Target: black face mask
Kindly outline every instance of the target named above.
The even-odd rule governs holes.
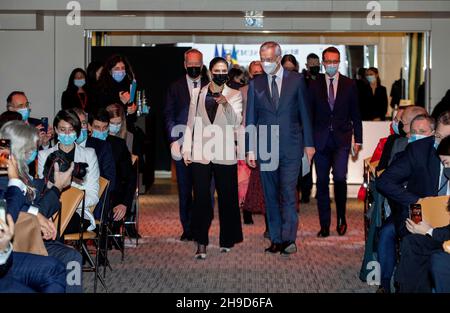
[[[200,76],[201,72],[201,67],[187,67],[186,71],[187,71],[188,76],[194,79]]]
[[[320,66],[313,66],[309,68],[310,74],[315,76],[319,74],[320,70]]]
[[[221,86],[227,82],[228,80],[228,74],[212,74],[212,79],[213,81],[216,85]]]
[[[398,127],[399,131],[399,135],[402,137],[406,137],[406,133],[403,128],[404,128],[404,123],[403,125],[402,121],[399,121]]]

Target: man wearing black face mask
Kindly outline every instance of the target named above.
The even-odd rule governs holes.
[[[203,59],[202,53],[199,50],[191,49],[185,52],[184,59],[184,65],[186,70],[186,74],[173,83],[168,90],[164,112],[165,125],[167,134],[171,149],[171,153],[176,163],[176,170],[179,199],[180,220],[183,228],[183,233],[180,239],[184,241],[192,240],[191,230],[190,226],[192,206],[192,182],[191,169],[184,164],[181,154],[181,146],[180,141],[183,133],[177,127],[185,127],[188,117],[189,107],[192,91],[193,89],[205,86],[208,82],[207,76],[202,75]]]
[[[319,75],[320,73],[320,61],[319,57],[315,54],[314,53],[310,53],[307,57],[307,63],[305,64],[306,68],[302,72],[304,76],[307,87],[311,81],[315,81]]]

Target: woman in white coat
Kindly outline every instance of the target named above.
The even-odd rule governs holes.
[[[235,136],[235,129],[240,125],[242,118],[242,97],[240,91],[229,88],[226,84],[228,77],[228,66],[225,59],[216,56],[210,63],[209,68],[212,78],[210,83],[201,89],[197,88],[193,90],[191,100],[186,131],[183,140],[182,150],[185,163],[192,167],[192,172],[194,196],[194,205],[192,215],[192,227],[194,239],[197,243],[197,251],[195,255],[196,259],[206,259],[206,247],[209,243],[208,235],[213,215],[210,186],[212,177],[214,177],[218,198],[220,229],[220,246],[221,252],[229,252],[235,244],[241,242],[243,238],[238,199],[237,172],[237,162]]]

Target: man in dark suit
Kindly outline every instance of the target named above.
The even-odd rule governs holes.
[[[186,166],[182,158],[180,143],[187,122],[192,91],[195,88],[200,88],[206,85],[208,82],[207,78],[201,75],[201,70],[203,66],[203,57],[201,52],[195,49],[189,49],[184,56],[184,64],[187,74],[171,84],[168,90],[164,110],[165,125],[173,159],[175,160],[179,200],[180,221],[183,228],[183,233],[180,238],[183,242],[192,240],[191,226],[192,196],[192,188],[191,167]]]
[[[358,105],[358,92],[354,81],[339,73],[340,53],[335,47],[330,47],[323,51],[322,61],[326,74],[320,76],[316,82],[312,84],[310,96],[313,113],[314,139],[316,147],[315,162],[317,177],[317,198],[321,229],[318,233],[319,237],[328,237],[331,220],[331,212],[329,192],[329,175],[332,168],[334,184],[334,190],[337,212],[337,231],[339,235],[344,235],[347,229],[346,218],[347,182],[348,158],[351,150],[356,156],[362,144],[362,125]],[[355,142],[352,148],[352,134]]]
[[[246,141],[247,162],[250,167],[255,168],[257,159],[260,165],[261,176],[265,199],[271,245],[265,252],[288,254],[296,252],[297,248],[295,243],[298,225],[296,188],[303,152],[307,154],[310,162],[315,152],[313,141],[312,128],[306,97],[306,88],[303,76],[295,72],[285,71],[281,65],[281,48],[277,42],[266,42],[260,46],[260,56],[265,74],[259,75],[250,81],[247,99],[246,120],[247,129],[257,127],[257,132],[247,132]]]

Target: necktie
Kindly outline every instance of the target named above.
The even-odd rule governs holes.
[[[447,193],[448,179],[445,175],[444,172],[445,172],[443,167],[440,177],[441,175],[440,182],[440,190],[439,188],[438,194],[439,196],[446,195]]]
[[[330,82],[328,96],[328,100],[331,111],[333,111],[335,102],[334,89],[333,80],[335,79],[331,78],[330,77]]]
[[[194,89],[197,88],[198,82],[196,81],[193,82]]]
[[[272,102],[276,109],[278,109],[279,99],[279,94],[278,87],[276,81],[276,75],[273,75],[272,78],[271,88],[272,90]]]

